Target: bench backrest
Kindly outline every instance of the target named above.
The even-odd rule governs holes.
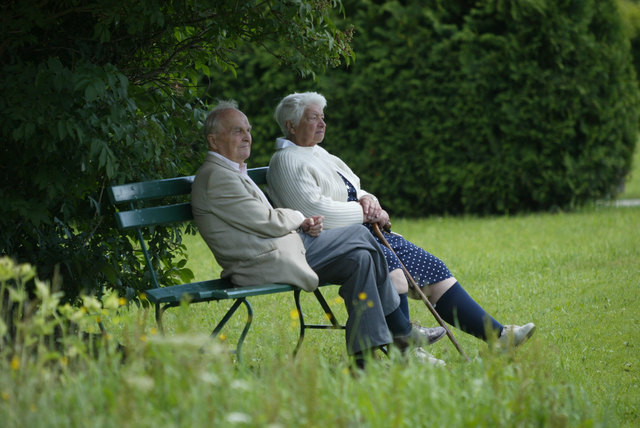
[[[184,222],[193,220],[190,202],[166,203],[167,198],[189,197],[191,190],[191,186],[195,176],[181,177],[140,182],[111,186],[108,190],[108,195],[112,204],[123,207],[115,215],[118,228],[122,230],[135,230],[143,252],[147,266],[151,273],[153,285],[159,287],[154,269],[141,231],[143,227],[162,225],[179,222]],[[248,169],[249,176],[259,185],[266,184],[267,167]]]
[[[149,206],[141,208],[137,207],[136,203],[142,201],[148,201],[172,197],[187,196],[191,194],[191,186],[195,176],[186,176],[174,178],[139,182],[113,186],[108,189],[108,194],[112,204],[117,205],[129,204],[129,210],[116,212],[116,219],[118,227],[123,230],[141,227],[187,221],[192,220],[191,208],[189,202],[174,204]],[[259,185],[266,184],[267,167],[248,169],[249,176]]]

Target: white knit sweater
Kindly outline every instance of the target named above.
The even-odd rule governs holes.
[[[305,216],[320,215],[325,217],[323,227],[329,229],[355,224],[362,224],[364,220],[363,210],[357,201],[347,202],[347,189],[338,172],[351,182],[356,189],[358,199],[365,195],[373,196],[360,188],[360,180],[344,162],[337,157],[332,155],[320,146],[308,147],[301,147],[282,139],[278,139],[279,146],[283,146],[282,141],[291,144],[284,144],[285,148],[279,148],[271,158],[267,175],[268,186],[267,191],[275,206],[295,209],[302,212]]]

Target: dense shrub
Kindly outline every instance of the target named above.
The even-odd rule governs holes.
[[[418,216],[434,213],[499,213],[566,208],[615,194],[617,186],[629,169],[638,129],[638,90],[630,60],[628,39],[624,35],[615,1],[517,1],[501,0],[467,1],[386,1],[355,0],[345,3],[348,20],[354,24],[355,63],[347,68],[329,71],[311,83],[282,70],[275,72],[262,58],[248,55],[236,80],[220,82],[212,92],[244,100],[256,129],[267,125],[266,133],[260,129],[254,151],[256,164],[264,163],[272,149],[272,140],[279,132],[270,116],[278,100],[288,92],[315,88],[328,98],[326,148],[346,160],[360,175],[366,188],[380,196],[386,208],[395,215]]]
[[[199,97],[205,92],[197,83],[215,66],[221,66],[220,74],[231,74],[236,51],[254,45],[306,75],[350,57],[348,34],[338,30],[328,18],[328,11],[341,5],[339,1],[328,2],[277,0],[271,2],[223,0],[213,2],[148,0],[103,1],[99,0],[61,0],[53,2],[29,0],[2,3],[0,58],[0,159],[0,254],[35,265],[41,278],[50,278],[58,266],[68,300],[82,292],[94,292],[107,285],[133,291],[148,286],[141,272],[140,254],[134,252],[130,241],[116,229],[105,188],[114,183],[193,174],[204,154],[200,128],[207,108]],[[180,227],[155,229],[153,238],[154,262],[159,268],[163,285],[183,280],[190,275],[183,267]]]

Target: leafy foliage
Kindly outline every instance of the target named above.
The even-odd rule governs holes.
[[[316,89],[328,98],[326,148],[346,161],[360,175],[365,188],[379,196],[386,209],[395,215],[418,216],[433,213],[504,213],[571,208],[599,198],[614,196],[620,183],[629,170],[638,130],[638,89],[631,63],[629,45],[614,1],[516,1],[494,0],[472,1],[385,1],[357,0],[345,2],[347,19],[354,25],[354,49],[358,57],[351,66],[327,71],[314,82],[272,72],[269,58],[252,56],[239,64],[245,75],[219,83],[215,91],[237,94],[248,108],[257,132],[267,125],[269,130],[257,137],[253,159],[261,164],[273,150],[271,141],[280,133],[270,117],[277,102],[289,92]]]
[[[30,0],[3,2],[1,15],[0,78],[4,96],[0,99],[0,155],[3,160],[0,170],[0,253],[37,266],[40,277],[50,277],[56,265],[60,264],[67,298],[109,284],[136,289],[146,288],[139,259],[128,239],[116,230],[104,190],[111,184],[194,173],[205,149],[198,131],[207,109],[200,83],[204,74],[215,80],[211,70],[216,66],[217,73],[233,73],[235,56],[249,45],[257,46],[304,75],[351,58],[348,32],[341,32],[329,18],[329,12],[341,5],[336,1],[271,0],[267,1],[191,1],[131,0],[39,2]],[[182,267],[180,229],[156,229],[154,239],[157,262],[167,285],[190,273]]]
[[[479,1],[462,8],[461,3],[431,2],[430,9],[410,0],[403,5],[391,2],[358,9],[356,29],[361,35],[353,45],[359,55],[347,78],[351,83],[345,91],[332,91],[330,113],[344,121],[330,141],[338,140],[338,150],[355,159],[364,180],[396,214],[417,215],[433,212],[502,213],[570,207],[611,195],[629,169],[638,129],[638,91],[629,59],[629,49],[613,2]]]

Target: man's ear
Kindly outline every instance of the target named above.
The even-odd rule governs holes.
[[[215,136],[212,132],[211,134],[208,134],[207,137],[208,146],[211,151],[217,151],[217,146]]]

